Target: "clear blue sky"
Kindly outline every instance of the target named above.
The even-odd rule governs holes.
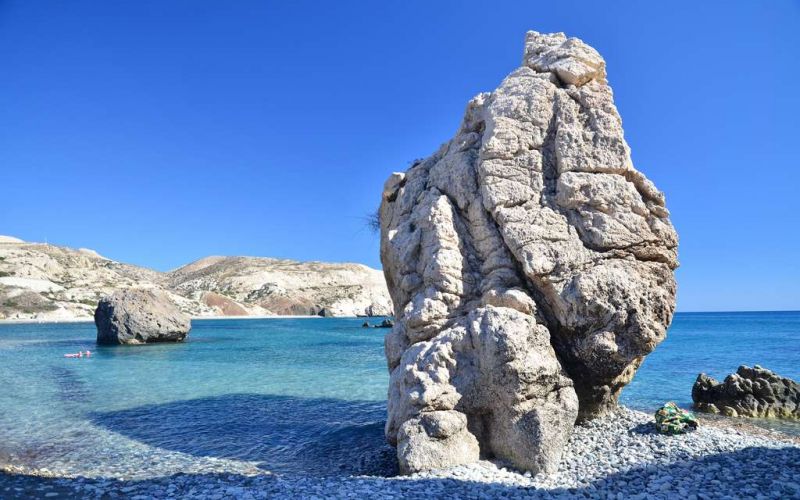
[[[800,180],[798,154],[800,133],[800,3],[788,1],[750,2],[486,2],[136,1],[0,1],[0,234],[94,249],[111,258],[166,270],[210,254],[276,256],[305,260],[358,261],[379,268],[378,237],[365,228],[364,217],[378,205],[382,183],[391,171],[405,169],[409,160],[428,155],[455,132],[468,98],[491,89],[520,63],[525,30],[560,31],[582,38],[603,53],[636,165],[664,191],[680,236],[679,310],[800,309]]]

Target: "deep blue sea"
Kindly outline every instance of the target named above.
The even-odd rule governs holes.
[[[71,474],[137,477],[211,469],[261,469],[289,473],[370,473],[382,470],[388,452],[382,440],[388,376],[383,355],[383,329],[361,329],[362,319],[253,319],[245,320],[195,320],[187,343],[138,346],[96,347],[94,324],[0,324],[0,463],[9,462]],[[667,338],[645,361],[632,383],[623,392],[622,403],[649,412],[671,399],[686,407],[691,405],[691,386],[701,370],[721,379],[742,364],[758,364],[800,380],[800,312],[760,312],[756,313],[677,313]],[[62,354],[90,349],[95,353],[91,358],[67,359]],[[800,436],[800,424],[779,424],[782,429]]]

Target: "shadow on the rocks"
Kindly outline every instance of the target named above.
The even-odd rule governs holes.
[[[642,423],[638,424],[634,427],[629,430],[629,433],[633,434],[648,435],[653,434],[657,434],[656,428],[654,423],[650,422],[645,422],[647,423]]]
[[[502,484],[450,479],[415,479],[393,480],[377,477],[342,478],[334,483],[310,474],[299,482],[276,481],[274,476],[250,477],[232,474],[177,475],[140,480],[120,480],[76,478],[64,479],[41,478],[19,474],[0,474],[0,498],[44,498],[47,492],[57,491],[61,496],[86,496],[86,484],[93,488],[93,496],[107,498],[110,492],[114,498],[138,495],[157,496],[164,495],[165,488],[172,486],[169,496],[180,497],[193,493],[233,495],[227,488],[247,488],[257,496],[269,498],[275,496],[300,497],[323,494],[330,498],[362,495],[393,497],[457,498],[464,497],[545,498],[604,498],[642,494],[655,498],[682,498],[693,493],[703,493],[709,498],[725,497],[746,498],[761,496],[769,498],[800,498],[800,490],[790,482],[800,476],[800,447],[777,449],[757,447],[659,466],[646,466],[610,475],[594,481],[587,487],[539,490]],[[780,473],[789,480],[781,480]]]
[[[381,402],[349,401],[250,394],[234,394],[225,396],[190,400],[141,407],[120,411],[93,414],[89,417],[96,424],[135,440],[157,447],[198,456],[255,461],[265,470],[282,473],[303,473],[319,475],[365,474],[390,476],[398,473],[394,450],[384,442],[385,404]]]
[[[632,428],[628,431],[630,434],[649,435],[659,435],[654,422],[644,422],[646,423],[641,423]],[[696,428],[688,428],[685,432],[690,434],[696,431]],[[679,436],[674,439],[680,439]]]
[[[777,448],[751,447],[732,452],[708,455],[698,458],[681,460],[675,455],[672,463],[665,465],[652,464],[616,473],[594,481],[587,488],[549,490],[553,494],[557,493],[595,497],[597,492],[610,493],[623,493],[625,497],[636,493],[645,492],[657,498],[669,498],[680,495],[703,493],[710,498],[726,497],[741,498],[752,498],[761,495],[771,498],[800,498],[800,490],[787,484],[800,476],[800,447]]]

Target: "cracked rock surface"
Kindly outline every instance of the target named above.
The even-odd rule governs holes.
[[[619,394],[643,360],[664,338],[675,308],[677,240],[662,193],[633,166],[600,54],[581,41],[561,34],[527,33],[522,67],[511,73],[494,92],[480,94],[470,101],[456,136],[428,158],[417,162],[405,173],[392,173],[384,187],[381,208],[381,257],[397,320],[385,343],[390,379],[387,439],[398,446],[399,466],[407,473],[475,462],[480,456],[501,458],[531,472],[554,471],[577,418],[595,417],[615,408]]]

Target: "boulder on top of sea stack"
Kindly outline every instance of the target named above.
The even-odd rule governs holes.
[[[139,344],[159,342],[179,342],[185,339],[191,328],[190,316],[181,312],[165,292],[145,289],[128,289],[115,292],[111,295],[104,297],[99,301],[94,317],[97,330],[97,344]]]
[[[456,135],[429,158],[414,163],[406,173],[393,173],[385,183],[380,211],[382,264],[395,311],[395,325],[384,341],[390,376],[386,437],[397,446],[402,472],[452,466],[478,459],[472,442],[477,442],[482,456],[496,456],[532,472],[554,471],[578,416],[590,418],[614,409],[620,392],[644,359],[664,338],[675,308],[677,240],[662,193],[633,166],[601,55],[581,40],[557,34],[527,33],[522,66],[509,74],[496,90],[472,98]],[[463,422],[452,413],[464,414],[467,423],[444,436],[431,431],[441,422]]]

